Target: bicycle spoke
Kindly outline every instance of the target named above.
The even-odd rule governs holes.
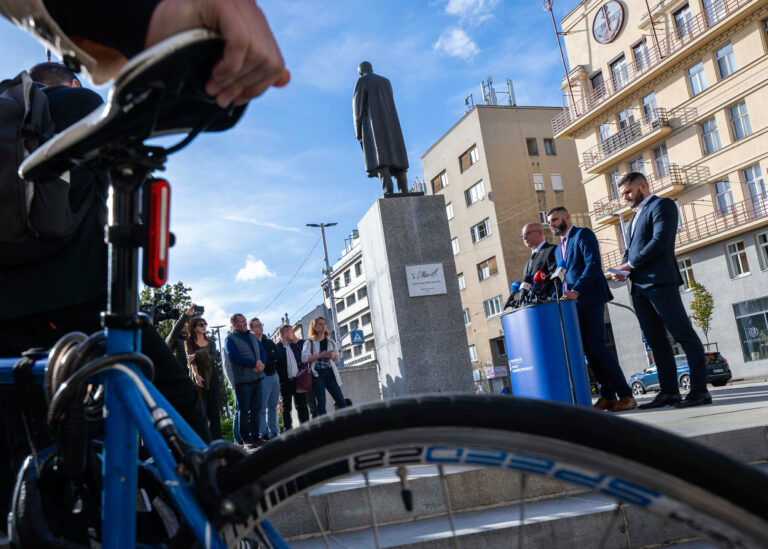
[[[527,488],[528,475],[524,473],[521,473],[520,480],[520,498],[519,513],[518,538],[518,549],[523,549],[525,541],[525,503]]]
[[[369,505],[370,510],[375,542],[376,546],[376,549],[380,549],[380,544],[378,526],[375,515],[372,492],[371,487],[369,480],[369,475],[367,471],[363,473],[364,476]]]
[[[438,468],[447,512],[451,530],[454,547],[458,547],[458,541],[457,539],[453,511],[450,499],[449,489],[443,465],[439,465]]]
[[[309,493],[305,493],[305,498],[309,505],[318,527],[322,536],[327,549],[331,549],[328,532],[324,529],[316,509],[311,500],[311,497]]]

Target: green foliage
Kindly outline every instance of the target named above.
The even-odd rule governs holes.
[[[172,307],[179,310],[181,314],[190,307],[192,303],[190,295],[192,288],[184,285],[182,281],[171,284],[167,284],[160,288],[152,288],[146,287],[142,288],[140,295],[140,302],[143,304],[150,304],[158,300],[165,301],[165,296]],[[161,337],[165,339],[171,331],[173,326],[174,320],[166,320],[157,323],[156,328]]]
[[[221,425],[222,439],[229,441],[234,442],[233,433],[233,418],[227,418],[222,421]]]
[[[691,318],[694,324],[702,329],[707,343],[709,345],[708,334],[711,326],[711,322],[713,315],[714,305],[714,301],[713,297],[702,284],[693,281],[689,284],[693,292],[694,298],[691,304]]]

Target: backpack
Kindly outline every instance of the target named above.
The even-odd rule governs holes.
[[[69,244],[74,238],[81,222],[93,201],[93,192],[76,213],[71,211],[69,197],[69,172],[42,182],[32,182],[21,179],[18,174],[19,165],[38,147],[53,136],[55,132],[47,97],[40,85],[33,82],[28,73],[24,71],[14,78],[0,82],[0,269],[16,268],[51,255]]]

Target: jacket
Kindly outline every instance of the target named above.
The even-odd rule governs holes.
[[[547,242],[545,242],[535,256],[531,255],[526,263],[523,274],[523,279],[527,275],[534,275],[539,270],[543,271],[548,275],[555,271],[557,264],[554,253],[556,246]]]
[[[565,256],[566,272],[565,283],[569,291],[577,291],[579,294],[577,306],[582,307],[603,304],[613,299],[603,272],[598,241],[594,233],[588,228],[573,226],[568,235]],[[561,252],[561,245],[558,244],[555,251],[556,264],[563,260]]]
[[[287,369],[288,368],[286,352],[290,349],[294,356],[299,370],[306,366],[302,359],[302,350],[305,340],[302,339],[290,344],[288,348],[280,341],[276,346],[279,354],[278,358],[277,369],[281,385],[289,379]]]
[[[232,380],[235,385],[242,383],[247,383],[259,381],[264,377],[264,372],[254,372],[253,369],[256,365],[257,359],[266,364],[266,351],[253,333],[249,332],[242,333],[238,331],[234,331],[226,337],[225,344],[225,351],[228,355],[229,360],[232,372]]]

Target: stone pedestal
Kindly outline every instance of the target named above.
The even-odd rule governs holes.
[[[358,224],[378,361],[383,398],[423,393],[458,391],[474,392],[474,385],[457,279],[443,197],[437,196],[379,198]],[[432,294],[442,291],[441,280],[444,280],[444,293]]]

